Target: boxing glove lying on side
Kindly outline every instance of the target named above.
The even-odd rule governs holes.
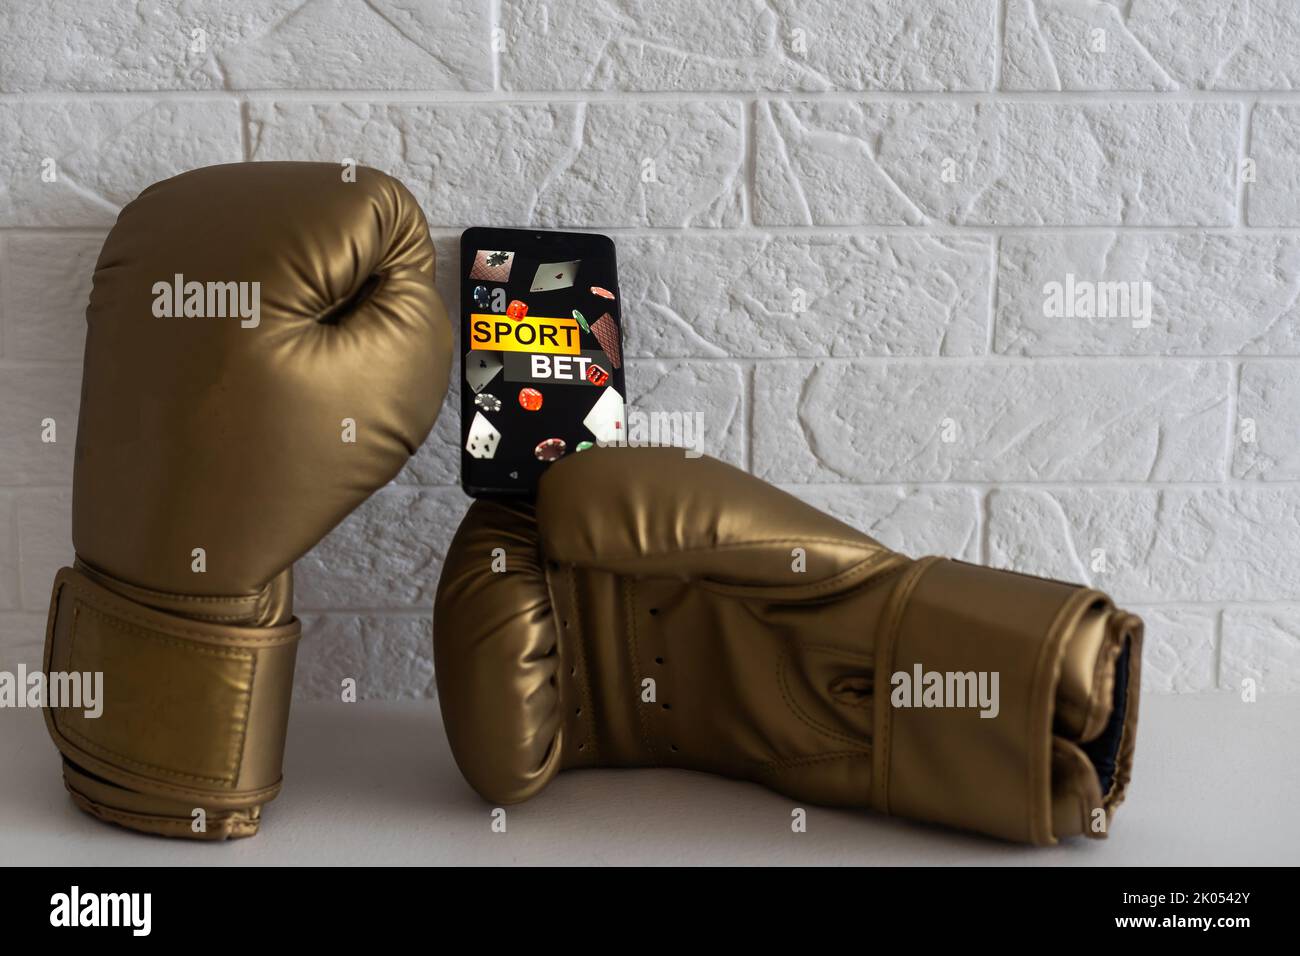
[[[589,450],[555,464],[542,479],[536,505],[475,501],[449,549],[435,603],[434,644],[438,695],[452,751],[468,782],[488,801],[511,804],[535,796],[562,768],[651,766],[686,768],[757,781],[800,801],[874,810],[1040,845],[1078,834],[1103,837],[1129,780],[1136,727],[1142,622],[1095,590],[939,558],[909,559],[758,479],[712,459],[688,459],[675,449],[616,448]],[[503,549],[507,570],[494,569],[494,549]]]
[[[103,712],[97,719],[69,707],[46,710],[47,726],[63,757],[64,780],[78,807],[102,819],[154,834],[212,839],[253,834],[261,807],[278,793],[299,623],[292,613],[291,565],[354,508],[395,475],[428,434],[445,393],[451,350],[449,325],[434,286],[434,253],[421,209],[401,183],[364,167],[350,183],[333,164],[253,163],[203,168],[154,184],[123,209],[100,254],[90,301],[74,479],[73,533],[76,561],[56,576],[45,648],[45,671],[103,673]]]

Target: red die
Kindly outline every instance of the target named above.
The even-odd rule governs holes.
[[[543,401],[542,393],[536,389],[528,387],[520,389],[518,397],[519,404],[527,411],[537,411],[542,407]]]
[[[526,317],[528,310],[527,304],[520,300],[512,300],[508,305],[506,312],[507,316],[516,321],[519,321]]]
[[[586,379],[593,385],[600,387],[605,385],[609,380],[609,374],[605,369],[598,365],[593,363],[588,368],[586,372]]]

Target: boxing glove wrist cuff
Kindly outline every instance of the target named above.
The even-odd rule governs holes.
[[[194,812],[194,801],[169,799],[124,789],[81,770],[65,758],[63,765],[64,783],[75,805],[83,811],[99,819],[139,831],[163,836],[202,840],[220,840],[250,836],[257,832],[261,816],[261,805],[223,809],[205,809],[201,820]]]
[[[48,730],[67,762],[98,779],[127,790],[212,811],[254,807],[271,800],[278,792],[300,622],[267,627],[241,626],[179,616],[138,603],[97,582],[82,568],[63,568],[55,578],[47,629],[44,664],[49,692],[45,714]],[[67,691],[80,686],[81,700]]]
[[[1073,826],[1071,832],[1104,837],[1105,824],[1122,798],[1131,770],[1136,719],[1141,626],[1136,617],[1115,611],[1105,595],[1087,588],[933,557],[917,562],[897,584],[874,665],[889,687],[875,695],[872,804],[883,812],[981,831],[1013,840],[1043,845],[1057,842],[1055,815],[1063,796],[1088,812],[1102,811],[1101,828]],[[1077,748],[1083,742],[1058,735],[1057,697],[1067,648],[1089,615],[1103,615],[1107,646],[1122,652],[1101,654],[1098,666],[1109,669],[1093,693],[1111,697],[1094,708],[1110,714],[1106,746]],[[1063,750],[1093,763],[1092,774],[1070,780],[1076,792],[1054,793],[1054,765]]]

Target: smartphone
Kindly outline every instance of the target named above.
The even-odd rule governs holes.
[[[625,438],[625,396],[621,304],[614,243],[607,235],[477,227],[465,230],[461,238],[461,391],[462,487],[471,496],[532,496],[542,472],[553,462],[600,444],[618,444]]]

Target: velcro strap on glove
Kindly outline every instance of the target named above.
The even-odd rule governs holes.
[[[270,627],[231,626],[166,614],[120,596],[77,569],[63,568],[55,578],[43,661],[52,697],[66,675],[80,674],[82,683],[101,674],[99,715],[61,699],[49,701],[44,714],[50,734],[63,755],[77,766],[116,785],[142,793],[196,802],[197,807],[230,808],[257,806],[278,793],[300,622]]]
[[[1065,649],[1084,616],[1101,610],[1120,624],[1137,619],[1116,612],[1104,594],[1087,588],[948,560],[926,559],[913,566],[895,589],[885,631],[877,645],[878,692],[874,701],[872,804],[881,811],[1041,845],[1055,843],[1053,795],[1054,720]],[[1091,802],[1108,814],[1122,797],[1132,758],[1141,627],[1132,634],[1117,634],[1129,647],[1124,674],[1134,676],[1124,695],[1132,706],[1115,710],[1114,770],[1109,792],[1102,794],[1096,770],[1087,782]],[[992,690],[995,673],[997,681],[992,707],[977,698],[977,689]],[[934,690],[936,680],[942,682],[938,703],[918,682]],[[1104,692],[1114,692],[1115,680],[1099,681]],[[959,688],[966,700],[950,699]]]

